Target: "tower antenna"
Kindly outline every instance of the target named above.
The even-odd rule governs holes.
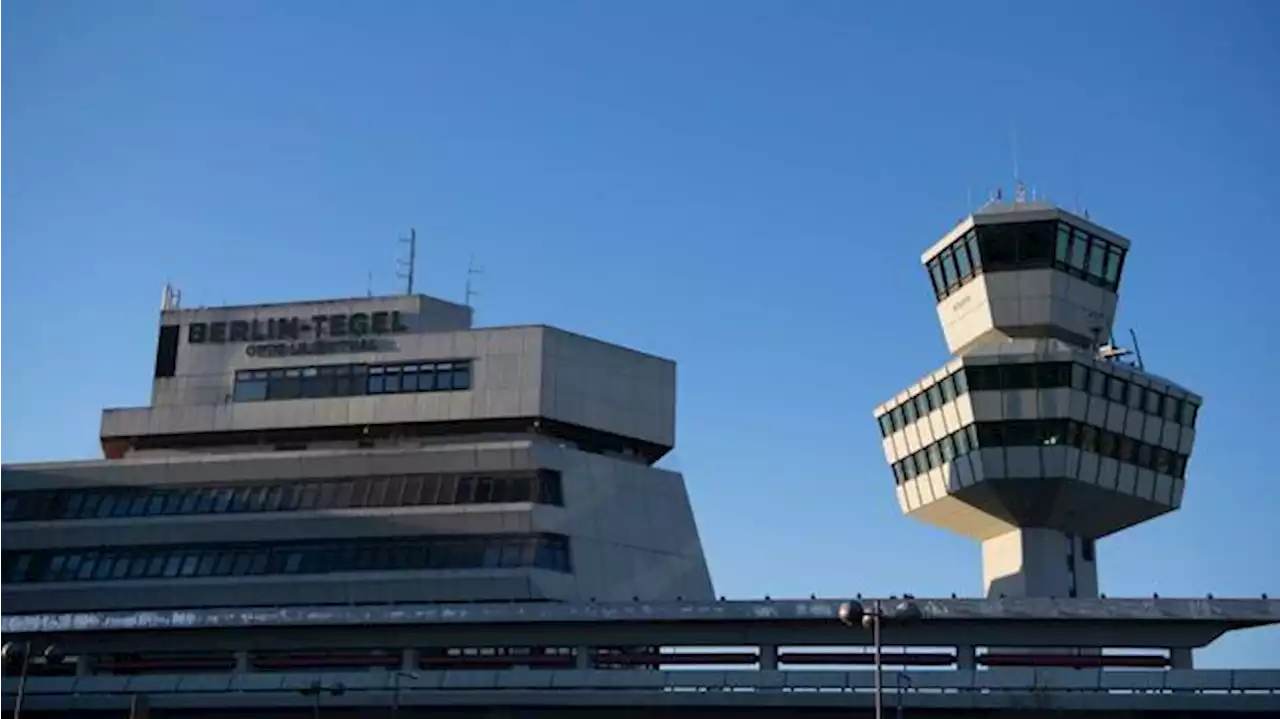
[[[181,305],[181,292],[172,282],[166,282],[164,287],[162,299],[162,310],[173,310],[180,309]]]
[[[414,286],[416,262],[416,229],[410,228],[409,238],[401,238],[400,241],[408,244],[408,255],[407,260],[399,260],[400,270],[397,274],[399,277],[406,280],[406,294],[414,294]]]
[[[473,284],[472,277],[483,273],[483,268],[475,265],[475,259],[474,254],[470,256],[466,273],[467,275],[465,283],[464,296],[464,305],[471,306],[473,297],[477,296],[481,293],[473,288]]]
[[[1011,141],[1012,159],[1013,177],[1016,187],[1020,182],[1020,174],[1018,150],[1017,137],[1017,126],[1016,121],[1012,124],[1011,133]]]

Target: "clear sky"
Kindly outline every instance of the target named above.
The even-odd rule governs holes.
[[[460,301],[469,255],[483,266],[476,306],[481,324],[549,323],[679,360],[679,446],[668,464],[685,472],[718,591],[731,597],[981,593],[978,545],[899,515],[871,409],[948,358],[918,255],[998,184],[1011,185],[1014,127],[1022,176],[1041,193],[1133,238],[1117,327],[1137,327],[1147,367],[1205,395],[1183,510],[1099,543],[1101,582],[1108,595],[1280,595],[1280,476],[1274,456],[1280,388],[1275,308],[1280,219],[1280,2],[674,2],[115,2],[10,0],[3,9],[5,266],[4,461],[96,456],[100,407],[146,404],[162,283],[176,281],[188,306],[356,295],[396,291],[397,235],[418,228],[421,288]],[[1280,665],[1280,631],[1241,634],[1200,655],[1206,665]]]

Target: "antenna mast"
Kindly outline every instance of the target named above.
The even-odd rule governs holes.
[[[408,244],[408,260],[399,260],[400,270],[397,275],[406,280],[406,294],[414,294],[414,285],[416,261],[416,230],[412,227],[408,238],[401,238],[400,241]]]
[[[181,305],[181,291],[174,285],[170,282],[166,282],[163,292],[162,301],[162,311],[180,309]]]
[[[472,277],[483,273],[483,268],[475,265],[475,260],[474,255],[471,255],[468,265],[464,294],[464,305],[471,306],[472,297],[479,295],[481,293],[473,288]]]

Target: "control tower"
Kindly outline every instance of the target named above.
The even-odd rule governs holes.
[[[874,410],[903,513],[982,542],[984,588],[988,596],[1097,597],[1096,540],[1180,507],[1201,397],[1179,385],[1144,371],[1141,362],[1109,342],[1130,241],[1088,220],[1045,203],[1020,201],[992,202],[958,224],[922,256],[952,359]]]

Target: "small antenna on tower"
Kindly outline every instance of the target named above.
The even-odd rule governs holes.
[[[366,292],[367,297],[373,297],[373,271],[369,270],[367,273]]]
[[[410,233],[408,238],[401,238],[400,241],[408,244],[408,256],[407,260],[399,260],[400,267],[397,276],[406,280],[406,294],[414,294],[414,286],[416,262],[416,230],[411,228]]]
[[[1013,178],[1016,186],[1020,184],[1020,174],[1017,139],[1017,126],[1016,121],[1012,124],[1011,133],[1011,144],[1012,154]]]
[[[475,265],[475,259],[473,254],[468,261],[467,275],[464,292],[464,305],[471,306],[473,297],[477,296],[481,293],[473,288],[472,277],[483,273],[483,268]]]
[[[1136,331],[1131,328],[1129,331],[1133,348],[1134,355],[1138,369],[1145,370],[1145,366],[1142,358],[1142,354],[1139,346]]]
[[[170,282],[166,282],[164,286],[162,300],[162,311],[180,309],[181,305],[181,293],[179,289]]]

